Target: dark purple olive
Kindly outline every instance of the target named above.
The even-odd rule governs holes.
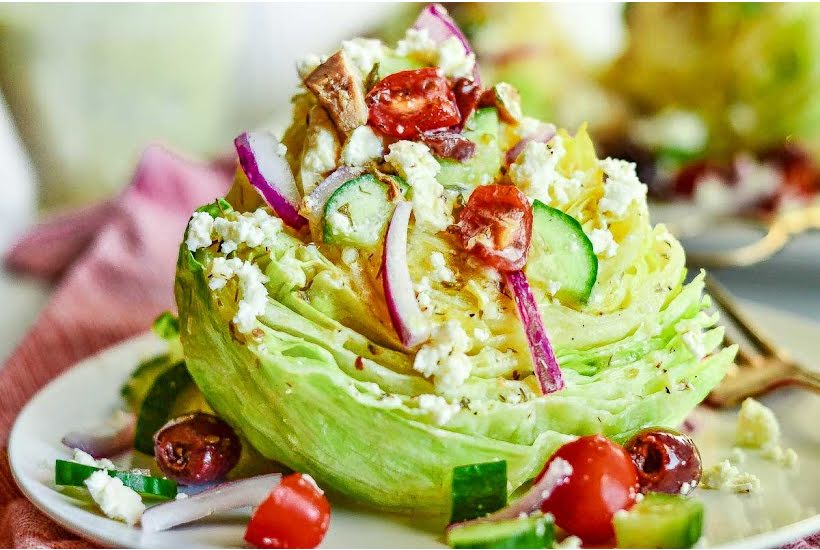
[[[154,449],[156,461],[160,469],[167,477],[185,485],[194,485],[222,479],[238,462],[241,452],[241,443],[233,429],[222,420],[212,415],[203,413],[196,413],[171,420],[158,431],[154,438]]]
[[[700,455],[693,441],[684,434],[664,428],[647,428],[637,433],[625,446],[637,468],[641,493],[658,492],[673,494],[688,494],[698,485],[701,475],[701,460]]]

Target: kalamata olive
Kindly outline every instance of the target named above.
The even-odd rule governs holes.
[[[641,492],[660,492],[674,494],[689,494],[697,485],[701,476],[701,460],[700,455],[693,441],[684,434],[664,428],[647,428],[637,433],[625,446],[637,468]]]
[[[168,477],[186,485],[200,484],[221,479],[236,465],[240,457],[241,445],[239,438],[231,427],[222,420],[212,415],[203,413],[196,413],[171,420],[154,435],[154,450],[157,463],[161,471]]]

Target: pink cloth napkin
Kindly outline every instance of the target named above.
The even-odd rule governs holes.
[[[64,216],[36,227],[11,248],[6,258],[6,265],[12,269],[52,280],[61,279],[52,297],[33,327],[0,371],[0,548],[26,548],[43,547],[62,548],[87,547],[88,543],[57,526],[36,510],[20,493],[11,476],[6,449],[9,432],[20,409],[42,386],[81,359],[123,339],[145,330],[156,315],[174,306],[172,291],[177,251],[186,224],[194,208],[225,194],[230,184],[232,168],[193,163],[158,146],[151,146],[144,153],[130,185],[118,198],[68,216]]]

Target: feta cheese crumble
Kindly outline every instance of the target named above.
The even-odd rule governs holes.
[[[453,282],[455,276],[452,270],[446,265],[446,261],[443,254],[437,251],[433,251],[430,256],[430,262],[433,269],[429,276],[435,281],[442,282]]]
[[[463,384],[469,376],[472,369],[472,360],[465,354],[471,347],[470,339],[462,327],[455,320],[450,320],[445,323],[437,326],[433,330],[430,341],[418,351],[412,367],[426,377],[435,377],[436,387],[445,390],[457,388]]]
[[[80,464],[97,468],[116,470],[116,466],[108,458],[102,458],[98,460],[94,459],[91,455],[81,450],[75,448],[73,451],[73,461]]]
[[[598,162],[606,177],[604,188],[604,196],[599,202],[600,211],[614,214],[618,219],[623,217],[631,203],[643,199],[647,192],[647,187],[641,183],[637,176],[635,163],[613,158],[607,158]]]
[[[122,521],[130,525],[135,525],[140,519],[145,509],[144,505],[139,494],[130,488],[125,486],[121,480],[110,476],[105,471],[96,471],[84,481],[92,498],[104,514],[110,518]]]
[[[388,154],[384,157],[386,161],[391,164],[413,189],[412,199],[414,216],[417,224],[428,227],[433,230],[440,231],[445,229],[452,223],[451,208],[444,196],[444,187],[435,179],[441,167],[425,144],[403,140],[390,145]]]
[[[362,79],[366,78],[373,68],[375,64],[381,62],[385,56],[386,50],[385,46],[379,39],[355,38],[354,39],[342,42],[342,49],[346,57],[359,71]]]
[[[798,455],[793,449],[789,448],[785,449],[778,445],[773,445],[775,446],[768,447],[761,452],[761,457],[778,465],[784,468],[791,469],[796,469],[798,464]]]
[[[418,403],[420,409],[431,414],[435,423],[440,426],[447,424],[459,411],[461,407],[458,403],[448,403],[443,397],[430,394],[423,394],[418,397]]]
[[[511,181],[528,197],[556,207],[565,205],[575,198],[581,189],[584,177],[583,172],[577,172],[570,178],[565,177],[558,169],[558,165],[567,152],[559,135],[555,136],[546,144],[534,141],[530,141],[516,160],[510,167],[509,174]]]
[[[327,56],[320,56],[316,54],[308,54],[297,62],[297,72],[302,79],[306,78],[307,76],[327,60]]]
[[[264,283],[269,280],[255,264],[236,258],[227,259],[223,257],[215,257],[211,263],[209,278],[209,286],[213,291],[223,288],[230,279],[237,277],[241,294],[238,306],[238,311],[232,320],[240,333],[250,333],[254,328],[257,316],[264,313],[267,303],[267,290]]]
[[[760,491],[760,479],[748,472],[742,472],[736,467],[731,464],[728,460],[724,460],[716,465],[703,470],[700,485],[705,489],[711,489],[720,490],[737,493],[748,493]]]
[[[765,448],[776,445],[780,438],[780,426],[774,414],[771,410],[752,398],[747,398],[742,404],[739,412],[737,421],[736,444],[743,447],[758,448]]]
[[[468,77],[472,75],[476,61],[475,54],[467,52],[464,46],[457,37],[452,36],[439,43],[431,38],[427,29],[419,29],[409,28],[406,32],[405,37],[398,42],[395,53],[400,56],[407,56],[437,67],[447,76],[456,78],[463,77]]]
[[[304,151],[300,168],[300,175],[303,195],[309,195],[324,178],[326,174],[334,170],[337,166],[337,161],[340,151],[340,145],[334,127],[329,124],[317,124],[310,127],[312,131],[310,135]]]
[[[384,142],[382,138],[376,134],[370,126],[365,125],[357,128],[353,131],[344,146],[341,153],[341,160],[344,165],[351,166],[364,166],[367,162],[380,159],[382,157],[384,146]]]
[[[189,221],[188,230],[186,241],[186,245],[189,251],[193,252],[199,249],[207,247],[211,245],[213,241],[211,235],[215,220],[208,212],[195,212]]]
[[[611,258],[617,253],[618,245],[615,241],[613,236],[609,229],[593,229],[588,235],[588,236],[593,247],[593,252],[598,256],[606,258]]]

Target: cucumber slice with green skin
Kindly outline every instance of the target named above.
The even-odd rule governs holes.
[[[404,56],[388,55],[379,61],[377,72],[378,77],[376,81],[383,79],[388,76],[395,73],[407,70],[412,70],[421,68],[426,65],[422,63]]]
[[[449,528],[446,535],[446,543],[453,548],[494,548],[498,549],[515,548],[553,548],[554,539],[554,526],[552,520],[539,514],[530,517],[494,522],[480,522],[463,525],[456,525]]]
[[[104,470],[109,476],[118,478],[127,486],[143,496],[162,499],[172,499],[176,497],[178,490],[177,483],[173,480],[144,475],[128,471]],[[55,483],[60,486],[85,487],[85,481],[95,472],[104,469],[58,459],[55,465]]]
[[[139,364],[121,388],[120,392],[130,411],[135,412],[139,411],[143,401],[150,390],[157,377],[162,373],[169,369],[174,364],[169,354],[164,354],[149,359]]]
[[[330,244],[353,246],[359,248],[370,248],[376,246],[381,240],[387,224],[395,207],[395,203],[391,200],[389,186],[370,174],[364,174],[341,185],[329,198],[324,209],[323,241]],[[398,177],[388,176],[394,180],[399,189],[403,190],[407,188],[406,183]]]
[[[507,463],[503,461],[499,461],[467,465],[454,468],[452,482],[452,511],[450,523],[454,523],[481,517],[498,510],[507,505]]]
[[[578,221],[572,217],[535,199],[533,203],[533,228],[529,256],[525,270],[529,283],[545,289],[557,283],[561,286],[554,296],[563,303],[584,304],[589,298],[597,277],[598,261],[593,249],[592,244]]]
[[[700,501],[682,496],[659,493],[650,493],[640,502],[627,511],[618,512],[613,520],[617,544],[619,548],[692,548],[702,536],[703,520],[703,505]]]
[[[154,452],[153,436],[169,419],[170,414],[177,397],[181,391],[193,382],[184,362],[180,362],[175,364],[155,378],[141,405],[137,421],[134,444],[135,449],[146,454],[153,456]]]
[[[497,110],[492,107],[477,109],[467,122],[463,131],[463,136],[476,144],[476,155],[463,163],[452,159],[438,159],[441,169],[437,177],[438,182],[446,187],[462,190],[471,189],[477,186],[492,183],[501,168],[503,157],[498,138],[499,132],[499,119]]]

